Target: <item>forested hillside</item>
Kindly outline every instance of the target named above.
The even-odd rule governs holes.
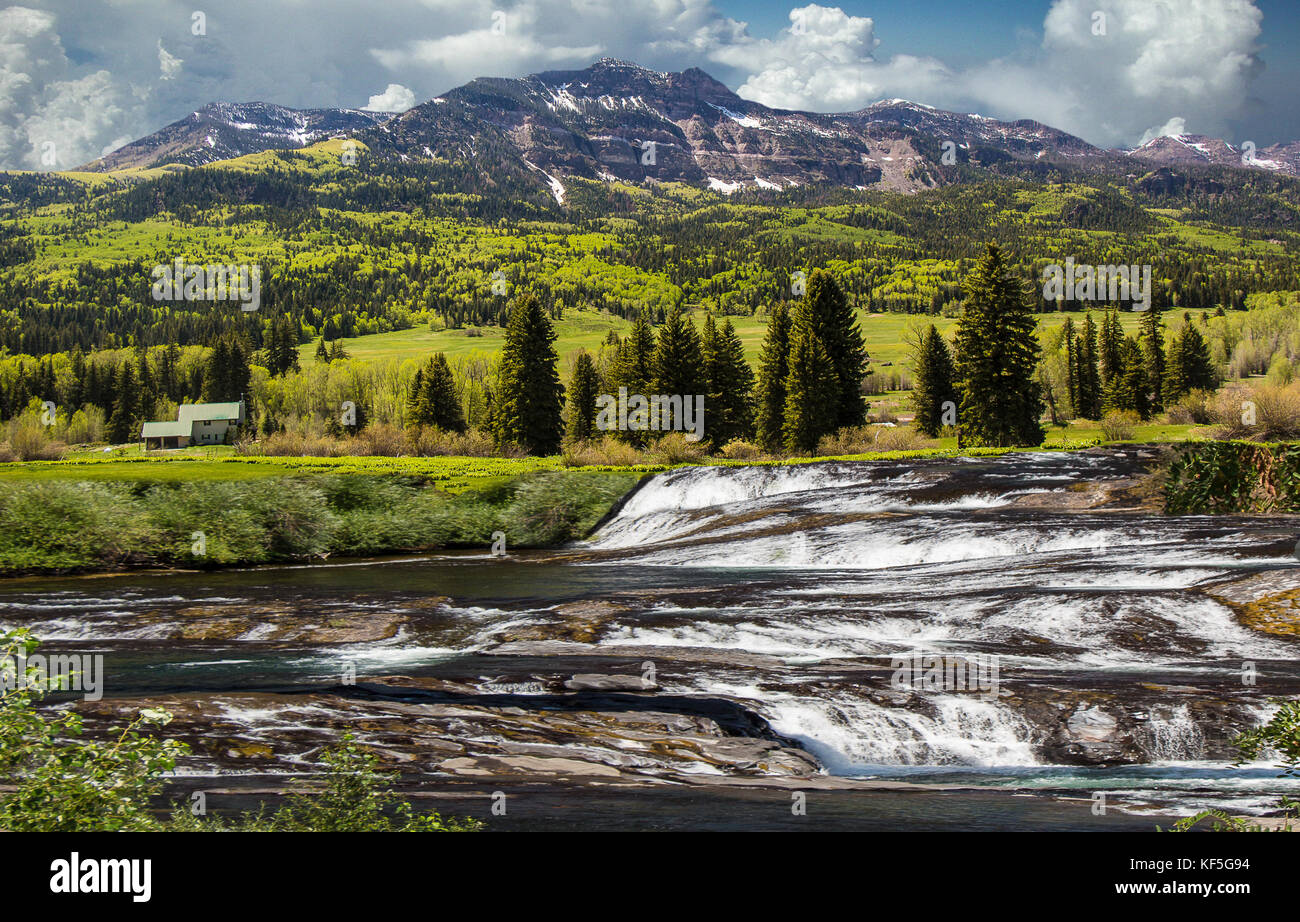
[[[300,340],[345,338],[433,323],[455,327],[499,323],[508,296],[521,286],[534,290],[553,313],[593,308],[628,317],[647,308],[658,321],[673,305],[744,316],[791,298],[792,273],[824,267],[862,309],[921,313],[955,309],[961,278],[985,242],[997,242],[1027,277],[1049,262],[1152,265],[1154,307],[1239,309],[1250,292],[1300,289],[1300,182],[1272,174],[1211,168],[1114,178],[1054,168],[1045,180],[985,179],[909,195],[826,187],[722,195],[679,184],[647,185],[568,179],[562,204],[509,164],[487,169],[471,159],[407,161],[360,154],[352,164],[336,140],[296,152],[266,152],[195,169],[115,174],[5,174],[0,181],[0,348],[31,355],[141,345],[206,344],[222,331],[239,330],[257,347],[268,316],[289,318]],[[257,264],[262,272],[261,306],[254,317],[228,303],[152,300],[150,269],[179,258],[195,263]]]

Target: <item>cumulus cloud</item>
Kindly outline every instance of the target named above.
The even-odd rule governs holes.
[[[1146,130],[1139,140],[1138,147],[1158,137],[1171,137],[1186,134],[1186,120],[1181,117],[1172,117],[1163,126]]]
[[[1245,107],[1251,83],[1261,71],[1256,53],[1262,15],[1252,0],[1054,0],[1044,19],[1041,42],[1017,55],[962,69],[952,69],[939,60],[902,54],[877,59],[874,22],[813,4],[790,12],[792,24],[778,39],[751,43],[765,64],[746,78],[738,93],[769,105],[827,110],[858,107],[880,98],[896,96],[960,111],[976,110],[1005,119],[1033,118],[1105,146],[1129,144],[1155,131],[1178,113],[1188,113],[1189,130],[1211,134],[1226,132]],[[742,52],[733,47],[716,52],[718,59],[738,60]]]
[[[86,151],[97,150],[122,113],[121,91],[107,70],[98,70],[74,78],[72,68],[54,27],[54,17],[47,12],[20,7],[10,7],[0,11],[0,105],[0,163],[34,169],[66,169],[80,162]]]
[[[90,5],[81,0],[40,0],[40,10],[14,6],[0,12],[0,167],[50,168],[43,145],[54,144],[59,169],[74,166],[185,116],[209,102],[265,100],[296,107],[343,106],[399,111],[479,76],[517,76],[541,70],[579,68],[606,54],[664,71],[700,66],[748,98],[784,108],[845,112],[891,96],[1003,118],[1035,118],[1103,145],[1132,144],[1182,118],[1188,132],[1226,134],[1238,123],[1260,67],[1256,52],[1262,17],[1253,0],[1046,0],[1043,26],[1016,54],[967,67],[888,46],[888,24],[816,3],[792,6],[787,24],[774,34],[756,35],[748,24],[722,14],[710,0],[660,0],[631,4],[597,0],[389,0],[382,4],[359,4],[352,0],[228,0],[208,11],[204,34],[192,34],[192,4],[179,0],[148,0]],[[1105,30],[1098,35],[1095,13],[1105,14]]]
[[[169,53],[163,46],[161,39],[159,39],[157,47],[160,67],[161,79],[166,80],[172,79],[180,72],[183,61],[179,58]]]
[[[411,108],[417,103],[414,92],[407,87],[391,82],[382,93],[370,96],[367,105],[361,108],[368,111],[401,113]]]

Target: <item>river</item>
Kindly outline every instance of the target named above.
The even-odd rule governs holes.
[[[1151,454],[1129,449],[968,459],[680,469],[648,478],[587,540],[556,552],[466,553],[211,572],[163,572],[10,580],[0,587],[0,620],[32,629],[51,652],[103,653],[107,678],[104,700],[79,704],[93,727],[144,705],[168,706],[177,716],[169,730],[194,746],[176,778],[176,796],[203,789],[217,810],[248,806],[314,770],[320,746],[350,728],[400,774],[400,789],[419,804],[482,818],[493,828],[1149,829],[1208,806],[1266,815],[1281,794],[1300,792],[1269,760],[1234,767],[1231,736],[1266,719],[1274,697],[1300,693],[1295,637],[1251,628],[1242,618],[1244,600],[1300,588],[1294,518],[1161,516],[1131,491]],[[927,687],[898,671],[915,663],[964,664],[996,687]]]

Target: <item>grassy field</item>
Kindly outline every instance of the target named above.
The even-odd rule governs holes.
[[[394,458],[390,457],[265,457],[232,455],[218,456],[197,456],[178,453],[162,456],[125,458],[115,457],[94,458],[76,457],[59,461],[31,461],[0,464],[0,483],[61,480],[146,482],[237,481],[301,474],[362,474],[411,476],[433,482],[446,492],[455,493],[497,480],[561,467],[559,457],[522,459],[467,457]]]
[[[0,463],[0,483],[55,481],[179,482],[212,480],[235,481],[295,475],[340,474],[392,475],[421,478],[452,494],[496,481],[543,471],[567,470],[605,472],[649,473],[666,469],[670,466],[654,463],[565,468],[560,456],[519,458],[473,457],[271,457],[236,455],[227,447],[190,449],[146,456],[138,452],[73,453],[63,460]],[[1083,422],[1050,427],[1042,449],[965,449],[963,455],[992,455],[1011,451],[1060,450],[1096,445],[1194,440],[1205,437],[1206,428],[1191,425],[1147,424],[1134,426],[1132,439],[1107,443],[1099,425]],[[959,454],[955,438],[938,439],[932,448],[821,457],[769,458],[755,462],[708,459],[700,463],[732,466],[748,464],[797,464],[828,460],[872,460],[945,456]]]
[[[422,358],[434,352],[445,352],[449,359],[493,356],[502,347],[504,330],[500,327],[431,331],[426,325],[416,328],[363,336],[343,341],[347,352],[354,358],[371,361],[393,359]],[[945,334],[950,334],[956,323],[955,318],[889,313],[869,314],[860,310],[859,320],[873,367],[881,371],[887,362],[894,366],[910,366],[909,330],[933,323]],[[579,350],[597,351],[611,328],[623,335],[632,324],[616,315],[591,311],[568,311],[556,325],[556,347],[561,359],[561,369],[566,375],[573,357]],[[767,324],[767,317],[730,317],[744,346],[747,360],[756,368]],[[1038,315],[1040,330],[1048,330],[1061,325],[1070,316],[1078,324],[1082,322],[1081,314],[1049,313]],[[1121,321],[1126,332],[1135,332],[1141,313],[1121,312]],[[300,360],[304,363],[314,362],[315,342],[300,347]],[[1181,309],[1163,313],[1167,325],[1181,318]],[[704,320],[698,311],[692,315],[698,327]]]

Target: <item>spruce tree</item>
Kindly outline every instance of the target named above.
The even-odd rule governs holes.
[[[705,403],[707,431],[713,445],[719,447],[734,439],[751,437],[753,430],[753,418],[750,400],[754,382],[754,375],[744,356],[743,346],[730,319],[725,321],[721,330],[711,329],[713,324],[711,316],[707,322],[703,348],[707,386]]]
[[[789,369],[785,385],[786,397],[782,440],[787,449],[810,454],[815,452],[821,437],[836,431],[835,414],[842,398],[841,382],[819,336],[805,317],[804,322],[795,324],[789,359]]]
[[[116,397],[108,424],[109,440],[115,444],[125,443],[134,440],[140,434],[139,392],[138,383],[130,361],[124,360],[115,382]]]
[[[807,324],[819,339],[824,350],[832,363],[838,383],[838,395],[832,417],[833,429],[865,424],[866,408],[861,393],[868,357],[855,312],[843,291],[826,270],[816,269],[809,275],[805,295],[794,310],[793,325]]]
[[[1145,377],[1150,396],[1149,405],[1151,412],[1158,412],[1165,407],[1162,392],[1165,373],[1165,351],[1161,313],[1153,307],[1143,313],[1139,323],[1140,331],[1139,339],[1145,364]]]
[[[158,400],[157,382],[150,366],[147,350],[140,348],[137,357],[137,377],[138,396],[135,408],[138,417],[142,419],[152,416]]]
[[[628,334],[621,341],[611,365],[610,386],[615,396],[620,387],[626,387],[628,394],[645,394],[650,389],[654,376],[655,334],[649,318],[643,311],[637,318]]]
[[[958,424],[963,446],[1029,446],[1041,444],[1045,433],[1040,421],[1043,410],[1041,387],[1034,375],[1040,351],[1035,331],[1036,324],[1023,283],[1012,276],[998,247],[989,243],[986,252],[964,281],[965,305],[958,323],[955,363],[960,401]]]
[[[584,441],[592,438],[597,434],[595,424],[597,409],[596,401],[599,395],[599,384],[594,363],[590,355],[584,350],[576,357],[570,383],[567,392],[569,416],[566,436],[572,441]]]
[[[437,353],[428,359],[423,367],[417,371],[408,400],[408,411],[412,424],[430,426],[447,431],[461,433],[467,429],[461,404],[456,392],[454,377],[444,353]]]
[[[1087,312],[1084,319],[1079,347],[1078,372],[1078,384],[1080,400],[1080,416],[1087,419],[1099,419],[1101,415],[1102,388],[1098,364],[1097,328],[1093,320],[1091,312]]]
[[[1072,318],[1067,317],[1063,326],[1063,341],[1066,352],[1066,363],[1067,391],[1071,414],[1080,417],[1078,397],[1078,346],[1076,334]]]
[[[319,340],[315,355],[315,360],[319,363],[328,364],[330,360],[329,352],[325,344],[323,335]]]
[[[652,388],[656,394],[691,396],[706,393],[702,350],[699,336],[692,322],[679,308],[674,307],[669,313],[659,331],[652,363],[653,375]]]
[[[1166,358],[1162,395],[1168,406],[1195,389],[1214,390],[1217,386],[1217,376],[1205,340],[1192,322],[1189,314],[1184,314],[1184,327],[1170,337]]]
[[[956,409],[958,398],[955,383],[955,371],[951,352],[946,342],[935,326],[931,324],[917,346],[913,364],[914,384],[910,399],[915,416],[914,425],[917,430],[932,438],[938,437],[943,427],[944,403],[949,401]]]
[[[228,338],[221,335],[214,344],[204,364],[202,397],[205,402],[220,402],[228,400],[227,396],[232,386],[231,366],[233,359]]]
[[[551,454],[558,450],[561,439],[561,413],[564,391],[557,370],[558,357],[554,347],[556,336],[552,323],[532,292],[524,292],[517,300],[509,315],[493,399],[493,432],[499,449],[513,441],[535,455]]]
[[[1138,341],[1131,337],[1125,337],[1120,344],[1120,358],[1119,369],[1112,377],[1106,391],[1106,410],[1111,411],[1133,411],[1144,419],[1149,416],[1150,410],[1148,395],[1149,391],[1144,353]]]
[[[788,372],[791,326],[790,315],[784,303],[780,303],[772,310],[760,355],[757,394],[756,431],[758,442],[765,450],[774,451],[784,444],[784,422],[786,399],[785,385]]]
[[[1110,386],[1113,378],[1120,373],[1122,364],[1122,345],[1124,336],[1117,311],[1106,311],[1103,316],[1099,340],[1099,366],[1100,380],[1103,390]]]

